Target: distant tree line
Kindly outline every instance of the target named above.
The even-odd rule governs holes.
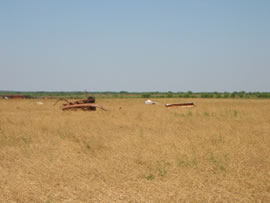
[[[166,93],[143,93],[142,97],[145,98],[270,98],[270,92],[247,92],[243,91],[237,92],[236,91],[232,92],[190,92],[192,91],[184,92],[170,92],[170,91]]]
[[[235,92],[237,91],[231,92],[194,92],[190,91],[184,92],[174,92],[170,91],[166,92],[131,92],[125,91],[115,92],[111,91],[99,92],[87,92],[77,91],[67,92],[63,91],[55,92],[48,92],[44,91],[32,92],[10,91],[0,91],[0,97],[7,95],[25,95],[25,98],[45,98],[43,97],[52,98],[72,98],[76,99],[81,98],[85,98],[90,95],[99,98],[248,98],[270,98],[270,92],[247,92],[243,91]]]

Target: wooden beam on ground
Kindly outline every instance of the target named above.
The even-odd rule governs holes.
[[[196,105],[192,102],[188,102],[190,103],[181,103],[167,104],[164,106],[169,107],[178,107],[176,106],[185,107],[193,107]]]

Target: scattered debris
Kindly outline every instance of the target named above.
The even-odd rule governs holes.
[[[107,110],[105,108],[99,105],[91,103],[86,103],[82,104],[68,104],[63,106],[62,110],[74,110],[79,109],[86,110],[95,111],[97,107],[98,108],[99,108],[103,110]]]
[[[3,99],[22,99],[26,97],[23,95],[5,95],[4,94]]]
[[[39,105],[43,105],[44,103],[40,101],[36,103]]]
[[[74,102],[69,102],[68,100],[64,99],[60,99],[56,101],[54,105],[60,101],[62,100],[67,102],[63,104],[62,110],[75,110],[79,109],[84,110],[95,111],[97,107],[103,110],[107,110],[105,108],[97,104],[95,104],[95,98],[91,96],[90,95],[87,99],[83,100],[78,100]]]
[[[190,103],[181,103],[167,104],[164,106],[169,107],[174,107],[178,106],[183,107],[193,107],[196,105],[192,102],[188,102]]]
[[[151,101],[150,99],[147,100],[143,103],[148,104],[158,104],[158,102]]]

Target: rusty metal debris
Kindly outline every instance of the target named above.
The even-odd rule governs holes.
[[[167,104],[164,106],[169,107],[174,107],[178,106],[183,107],[193,107],[196,105],[192,102],[188,102],[190,103],[181,103]]]
[[[72,110],[79,109],[86,110],[95,111],[97,107],[98,108],[99,108],[103,110],[107,110],[105,108],[99,105],[95,104],[86,103],[84,104],[74,104],[70,105],[68,104],[63,106],[62,110]]]
[[[4,99],[22,99],[26,97],[23,95],[5,95],[1,97]]]
[[[72,102],[67,101],[69,100],[64,99],[60,99],[56,101],[54,105],[56,105],[60,100],[65,101],[67,102],[63,104],[62,108],[63,112],[65,110],[75,110],[79,109],[87,111],[95,111],[97,107],[103,110],[108,110],[103,107],[103,106],[96,104],[95,103],[95,98],[91,96],[84,100],[79,100]]]

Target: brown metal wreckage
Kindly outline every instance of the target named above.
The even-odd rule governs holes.
[[[76,110],[80,109],[86,111],[96,111],[96,108],[99,108],[103,110],[108,110],[103,107],[103,106],[96,104],[95,103],[95,98],[91,96],[90,95],[87,99],[74,101],[75,102],[69,102],[68,100],[64,99],[59,99],[55,102],[54,106],[55,105],[60,101],[65,101],[67,102],[63,104],[62,109],[63,111],[68,110]]]
[[[193,107],[196,105],[192,102],[188,102],[190,103],[178,103],[170,104],[166,104],[165,107],[178,107],[176,106],[185,107]]]
[[[2,98],[5,99],[23,99],[26,97],[23,95],[3,95]]]

